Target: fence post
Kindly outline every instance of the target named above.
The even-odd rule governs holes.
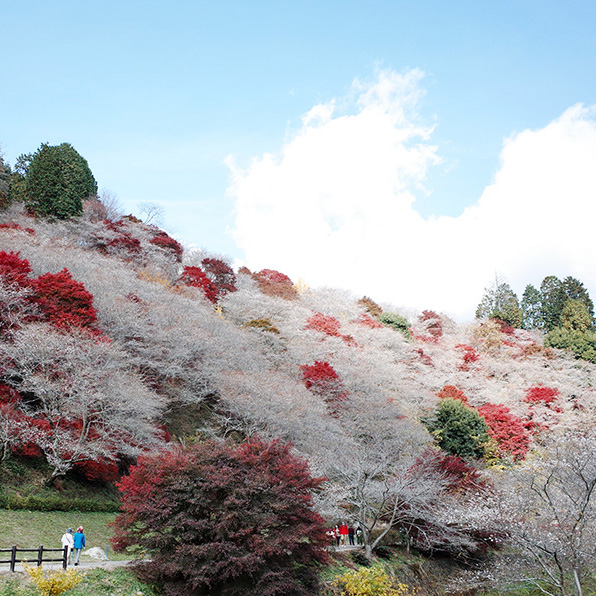
[[[68,545],[65,545],[63,549],[63,556],[62,565],[64,570],[68,569],[67,568],[68,554]]]
[[[38,560],[37,567],[42,566],[43,560],[43,545],[40,545],[38,551]]]
[[[12,546],[11,555],[10,568],[11,572],[15,572],[17,546],[15,545]]]

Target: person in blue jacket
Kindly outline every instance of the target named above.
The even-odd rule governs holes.
[[[74,547],[73,545],[74,553],[74,565],[78,566],[80,554],[81,554],[81,550],[85,547],[85,536],[83,532],[83,527],[79,526],[76,532],[73,537],[74,541]]]

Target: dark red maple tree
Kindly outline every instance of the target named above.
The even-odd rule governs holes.
[[[150,561],[137,566],[136,571],[144,580],[158,583],[169,596],[182,594],[193,596],[205,595],[312,596],[318,592],[318,567],[327,561],[324,519],[314,511],[312,492],[320,489],[323,479],[311,477],[307,463],[291,454],[289,445],[278,441],[268,442],[254,438],[240,444],[209,441],[141,457],[118,485],[122,496],[122,511],[114,522],[115,532],[112,542],[117,550],[136,545],[150,553]]]

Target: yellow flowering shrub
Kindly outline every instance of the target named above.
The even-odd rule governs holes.
[[[335,585],[339,586],[344,596],[415,596],[417,590],[412,590],[406,584],[401,584],[394,585],[391,579],[380,565],[375,565],[367,568],[365,567],[347,572],[335,580]]]
[[[57,596],[69,590],[82,581],[84,574],[80,574],[74,569],[61,570],[45,574],[43,570],[43,566],[34,567],[23,565],[32,582],[36,587],[41,596]]]

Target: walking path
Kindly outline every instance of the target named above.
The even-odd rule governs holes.
[[[80,561],[78,566],[69,565],[69,568],[85,570],[85,569],[100,568],[108,570],[124,566],[132,562],[132,560],[89,560],[85,561]],[[62,564],[58,562],[43,563],[44,570],[58,570],[62,569]],[[11,573],[9,564],[0,564],[0,574],[9,574]],[[15,572],[24,572],[23,564],[17,563],[15,567]],[[32,560],[31,565],[35,566],[36,562]]]

